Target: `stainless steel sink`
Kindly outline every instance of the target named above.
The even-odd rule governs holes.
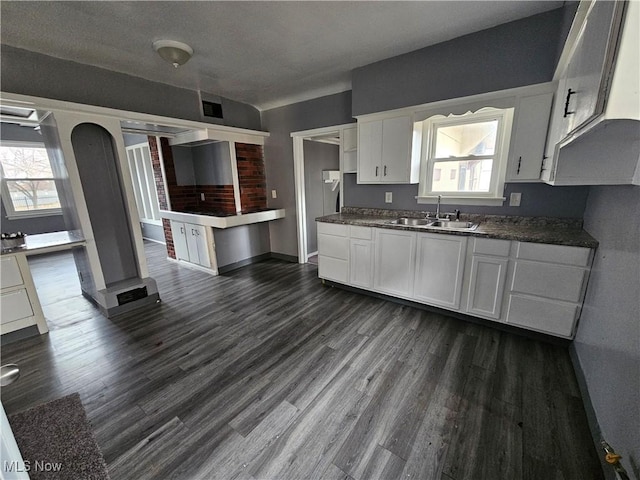
[[[446,220],[438,220],[433,222],[428,225],[429,227],[446,229],[463,230],[471,231],[476,229],[479,225],[476,223],[464,221]]]
[[[431,222],[430,220],[415,218],[409,218],[403,217],[394,220],[390,222],[392,224],[412,226],[427,226]]]

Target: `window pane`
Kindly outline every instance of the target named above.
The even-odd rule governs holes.
[[[489,121],[457,125],[438,127],[436,134],[435,158],[460,157],[466,157],[472,155],[493,155],[495,151],[498,123],[498,119]]]
[[[11,180],[7,180],[7,185],[14,208],[15,212],[22,212],[49,209],[57,209],[61,208],[56,189],[54,180],[23,180],[17,181]]]
[[[493,159],[484,159],[482,160],[440,161],[436,163],[437,167],[434,166],[432,182],[432,191],[437,192],[488,192],[490,186],[491,174],[493,163]]]
[[[4,178],[52,178],[53,176],[50,162],[45,148],[21,147],[14,147],[2,146],[0,149],[0,161],[2,168]]]

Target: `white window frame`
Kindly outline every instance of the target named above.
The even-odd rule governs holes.
[[[418,203],[435,203],[439,195],[442,199],[442,203],[466,205],[474,205],[501,206],[506,200],[503,196],[508,160],[510,138],[512,129],[514,108],[508,108],[500,109],[492,107],[484,107],[473,112],[469,111],[460,115],[435,115],[424,120],[423,129],[423,148],[421,158]],[[436,138],[437,127],[460,125],[485,121],[498,120],[498,129],[494,154],[487,156],[453,157],[446,159],[435,158]],[[492,170],[489,189],[487,192],[441,192],[432,190],[432,177],[434,168],[439,162],[458,160],[463,161],[473,159],[479,160],[493,158]]]
[[[31,211],[16,211],[11,196],[7,183],[10,181],[27,181],[37,179],[35,178],[6,178],[2,175],[0,188],[0,192],[6,213],[8,219],[16,219],[42,217],[51,216],[62,215],[62,208],[30,210]],[[29,148],[42,148],[46,149],[44,143],[24,141],[5,141],[3,140],[0,145],[4,147]],[[60,201],[60,196],[57,190],[56,180],[55,175],[51,177],[38,177],[37,180],[53,181],[58,195]],[[50,164],[51,160],[47,154]]]
[[[140,143],[125,147],[134,190],[135,200],[141,222],[144,223],[162,226],[162,221],[159,209],[159,203],[149,145],[148,143]],[[142,165],[142,171],[138,168]]]

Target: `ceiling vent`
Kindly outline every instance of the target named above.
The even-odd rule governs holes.
[[[221,119],[223,118],[222,108],[222,104],[202,100],[202,106],[203,116],[205,117]]]

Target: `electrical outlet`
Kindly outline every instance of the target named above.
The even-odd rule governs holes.
[[[385,192],[385,203],[392,203],[392,192]]]
[[[271,189],[271,195],[273,199],[276,199],[277,197],[277,192],[274,188],[272,191]]]
[[[517,207],[521,205],[521,198],[522,194],[520,193],[511,193],[510,195],[510,199],[509,206],[512,206]]]
[[[205,201],[205,194],[203,193],[200,194],[200,199],[201,201]]]

